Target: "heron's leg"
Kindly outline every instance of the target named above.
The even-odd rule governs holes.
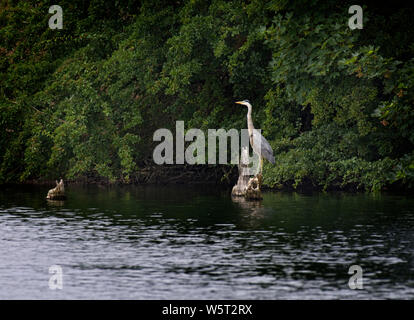
[[[264,158],[259,157],[259,162],[257,166],[257,171],[255,172],[257,172],[255,176],[257,177],[261,175],[262,175],[263,159]]]
[[[255,177],[259,176],[261,174],[262,168],[262,159],[259,155],[258,158],[259,156],[259,161],[256,168],[256,172]]]
[[[264,158],[260,157],[260,169],[259,174],[262,175],[263,167],[263,159]]]
[[[260,190],[262,183],[263,175],[262,177],[263,165],[263,159],[264,158],[260,157],[259,167],[259,171],[257,175],[256,176],[258,185],[258,189]]]

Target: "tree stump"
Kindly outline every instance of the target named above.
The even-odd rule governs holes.
[[[47,195],[46,199],[51,200],[62,200],[66,199],[64,185],[63,179],[61,179],[60,182],[56,181],[56,187],[52,189],[49,190]]]
[[[237,183],[232,190],[232,196],[243,196],[249,200],[258,200],[262,199],[262,196],[260,188],[262,184],[262,175],[259,173],[258,175],[254,176],[249,175],[248,160],[248,150],[245,146],[243,149],[242,147],[241,158],[238,166],[239,172],[239,177]]]

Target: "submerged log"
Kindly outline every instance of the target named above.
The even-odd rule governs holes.
[[[47,195],[46,199],[51,200],[62,200],[66,199],[64,185],[63,179],[61,179],[60,182],[56,181],[56,187],[52,189],[49,190]]]
[[[232,196],[243,196],[249,200],[258,200],[262,199],[262,196],[260,188],[262,184],[262,175],[260,174],[253,176],[249,175],[248,158],[248,152],[247,148],[242,148],[241,157],[240,162],[238,166],[239,170],[239,177],[237,183],[232,190]]]

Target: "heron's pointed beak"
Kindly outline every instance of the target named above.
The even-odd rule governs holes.
[[[237,101],[234,103],[243,105],[245,104],[241,101]]]

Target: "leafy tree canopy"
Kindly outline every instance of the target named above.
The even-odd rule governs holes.
[[[1,1],[0,9],[0,183],[59,176],[74,178],[91,175],[131,183],[133,175],[151,161],[154,144],[152,134],[158,128],[175,128],[175,120],[184,120],[187,128],[245,128],[245,110],[234,104],[235,100],[248,99],[253,103],[255,126],[261,129],[275,150],[276,165],[265,164],[265,182],[269,187],[298,186],[308,183],[322,189],[354,187],[374,191],[396,184],[412,186],[414,179],[414,10],[398,6],[380,7],[374,3],[364,5],[364,28],[352,30],[348,26],[350,1],[216,0],[158,1],[61,0],[64,27],[61,31],[48,29],[50,1]]]

